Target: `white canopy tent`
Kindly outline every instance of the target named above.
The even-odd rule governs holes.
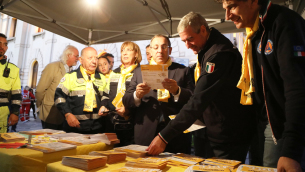
[[[209,25],[215,27],[222,33],[239,32],[244,30],[237,30],[232,22],[225,21],[225,13],[221,4],[217,4],[214,0],[0,0],[0,12],[24,21],[78,42],[86,45],[107,43],[120,42],[128,40],[147,40],[156,34],[163,34],[172,37],[178,36],[176,29],[180,19],[190,11],[199,12],[205,17]],[[282,3],[284,0],[273,0],[272,3]],[[95,4],[89,4],[95,1]]]

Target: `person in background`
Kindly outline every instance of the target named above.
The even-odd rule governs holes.
[[[236,86],[242,90],[241,99],[241,103],[245,105],[254,105],[261,121],[265,123],[264,161],[263,159],[264,166],[273,167],[277,167],[278,172],[287,171],[302,171],[301,164],[305,166],[305,159],[301,160],[304,153],[305,139],[305,36],[305,20],[298,14],[294,11],[282,6],[274,4],[269,0],[216,0],[225,8],[226,20],[233,21],[237,29],[246,28],[247,37],[244,43],[242,73],[240,80]]]
[[[151,54],[150,49],[150,45],[149,43],[146,47],[146,54],[148,65],[150,63],[152,55]]]
[[[64,50],[60,57],[60,60],[52,63],[48,64],[42,72],[42,74],[36,89],[36,96],[37,100],[36,103],[39,113],[39,117],[41,120],[43,130],[47,128],[49,129],[62,130],[63,128],[63,124],[64,118],[60,111],[56,108],[54,101],[54,97],[55,91],[60,81],[65,74],[72,71],[72,67],[76,65],[78,61],[79,56],[79,52],[77,48],[71,45],[67,45]]]
[[[168,77],[162,81],[161,80],[163,88],[152,90],[142,78],[142,74],[140,66],[135,69],[133,77],[129,86],[123,98],[123,103],[126,108],[135,108],[135,123],[134,134],[136,144],[148,146],[158,132],[166,126],[170,120],[169,115],[176,115],[187,102],[192,95],[194,87],[194,84],[191,80],[191,76],[189,72],[189,68],[174,62],[173,63],[169,56],[172,50],[171,44],[169,38],[163,35],[155,35],[151,40],[150,46],[152,57],[149,65],[157,65],[166,64],[168,67]],[[191,144],[191,133],[182,134],[182,133],[169,143],[166,151],[174,153],[185,153],[190,154]]]
[[[106,128],[107,128],[106,132],[110,132],[114,131],[117,135],[118,139],[120,139],[120,144],[115,146],[124,146],[129,145],[134,143],[134,124],[133,120],[134,118],[133,113],[133,109],[127,108],[122,104],[122,98],[125,93],[126,89],[129,87],[131,79],[134,73],[134,69],[139,66],[140,62],[142,61],[142,57],[139,46],[133,42],[127,41],[122,44],[121,49],[121,59],[122,65],[114,70],[111,74],[109,79],[110,83],[109,99],[106,99],[102,101],[103,114],[108,116],[106,118],[109,124]]]
[[[114,62],[114,56],[112,54],[108,53],[105,54],[105,55],[108,59],[110,62],[110,70],[113,70]]]
[[[2,100],[0,103],[0,133],[4,133],[7,132],[7,127],[10,126],[14,125],[18,122],[19,118],[19,110],[22,98],[21,95],[21,87],[19,73],[19,68],[13,64],[9,62],[4,54],[5,54],[8,48],[8,44],[6,35],[0,33],[0,86],[0,99]],[[11,111],[8,107],[9,103],[8,95],[9,97],[10,91],[11,93]]]
[[[35,110],[36,109],[35,106],[35,99],[31,99],[33,98],[29,99],[31,100],[30,109],[34,110],[33,111],[33,115],[34,119],[36,119]],[[33,89],[31,88],[28,90],[34,95]]]
[[[31,99],[35,99],[35,97],[30,91],[29,92],[30,88],[29,86],[25,86],[22,96],[22,105],[20,111],[20,120],[23,122],[27,122],[30,118],[29,114],[30,110],[31,103]]]
[[[107,57],[106,54],[102,54],[104,55],[99,56],[98,61],[98,69],[97,67],[98,72],[103,73],[101,74],[105,75],[106,78],[109,78],[109,76],[112,71],[110,68],[111,68],[110,63],[111,63]]]
[[[54,98],[55,104],[58,109],[65,118],[63,126],[63,130],[67,132],[72,132],[86,134],[94,134],[103,132],[103,119],[101,118],[101,114],[99,114],[101,105],[101,101],[104,95],[104,89],[106,85],[105,76],[101,74],[96,70],[98,63],[98,59],[97,52],[94,48],[90,47],[85,47],[81,52],[81,57],[78,58],[81,64],[78,69],[68,73],[61,79],[59,84],[56,89]]]

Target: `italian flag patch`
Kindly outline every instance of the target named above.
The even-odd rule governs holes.
[[[303,57],[305,56],[305,52],[303,51],[295,51],[294,54],[294,56]]]
[[[206,65],[206,72],[208,73],[212,73],[214,71],[215,65],[214,63],[207,62]]]

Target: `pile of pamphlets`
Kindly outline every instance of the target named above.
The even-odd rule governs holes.
[[[163,158],[159,158],[150,157],[146,158],[139,158],[132,160],[127,161],[125,165],[125,166],[139,168],[149,168],[160,169],[164,169],[167,165],[167,160]]]
[[[125,161],[126,157],[126,154],[128,153],[123,152],[107,151],[93,151],[88,154],[90,155],[106,156],[107,156],[107,163],[110,164],[122,161]]]
[[[15,142],[24,141],[25,139],[25,137],[17,133],[1,133],[0,140],[2,142]]]
[[[147,146],[135,145],[127,145],[129,146],[119,147],[114,149],[114,151],[122,152],[126,152],[127,154],[127,156],[135,158],[144,157],[145,157],[147,153],[146,149],[148,148]]]
[[[102,134],[95,134],[90,136],[90,139],[99,140],[99,141],[104,143],[108,145],[120,143],[120,141],[117,137],[116,133],[106,133]]]
[[[256,166],[241,164],[243,165],[240,165],[236,171],[237,172],[277,172],[277,169],[276,168],[264,167]]]
[[[85,170],[91,170],[97,168],[102,167],[106,165],[107,157],[105,156],[99,156],[81,155],[76,155],[74,156],[64,156],[62,160],[62,164],[64,165],[73,167]]]

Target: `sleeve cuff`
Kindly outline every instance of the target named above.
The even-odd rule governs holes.
[[[139,107],[141,103],[141,99],[139,99],[136,95],[136,91],[134,91],[133,97],[134,95],[135,106],[138,107]]]
[[[167,144],[169,143],[164,139],[160,133],[158,133],[158,135],[163,142]]]
[[[181,89],[179,85],[178,87],[178,94],[174,95],[175,94],[171,94],[174,96],[174,101],[177,102],[178,102],[181,91]]]
[[[295,160],[300,163],[301,163],[303,152],[304,151],[303,148],[302,141],[299,140],[295,138],[289,137],[285,137],[283,141],[282,149],[281,154],[281,156],[287,157]]]

